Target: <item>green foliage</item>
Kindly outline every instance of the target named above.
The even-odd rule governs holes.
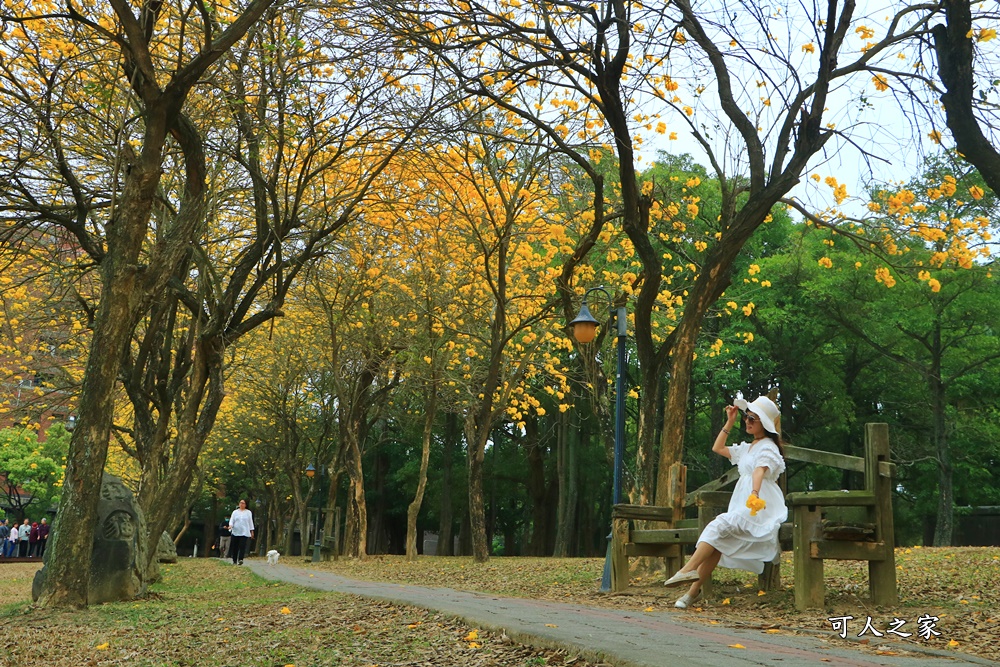
[[[8,428],[0,430],[0,472],[3,476],[0,487],[6,503],[19,518],[40,519],[51,505],[59,500],[64,471],[65,454],[68,449],[69,432],[59,423],[49,429],[47,441],[39,444],[37,435],[28,429]]]

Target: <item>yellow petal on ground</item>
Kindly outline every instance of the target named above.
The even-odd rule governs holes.
[[[745,649],[746,647],[740,644],[732,644],[734,645],[729,645],[730,649],[731,648]]]
[[[762,590],[759,590],[758,592],[758,596],[762,596],[766,595],[766,592]]]
[[[772,629],[768,629],[764,632],[772,634],[779,633],[781,629],[777,629],[773,628]]]
[[[558,626],[559,625],[553,624],[545,624],[545,627],[557,628]]]
[[[959,642],[955,640],[951,640],[948,642],[948,646],[950,647],[954,647],[959,646]]]
[[[730,605],[731,603],[731,602],[730,598],[727,598],[722,601],[723,606],[724,605]]]
[[[281,608],[280,613],[285,614],[291,614],[291,610],[286,606]]]
[[[464,640],[469,642],[474,641],[478,638],[478,629],[473,629],[465,636]]]
[[[468,644],[469,648],[476,649],[481,648],[480,644],[476,642],[471,642]]]
[[[643,610],[646,612],[650,612],[654,611],[654,608],[651,606],[648,607]]]
[[[110,643],[106,642],[95,647],[98,650],[105,650],[109,649],[109,644]]]

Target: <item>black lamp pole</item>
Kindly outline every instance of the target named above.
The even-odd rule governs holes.
[[[586,302],[592,292],[601,291],[611,303],[609,315],[617,322],[616,396],[613,469],[613,505],[621,503],[621,482],[624,451],[625,429],[625,389],[624,376],[626,361],[627,317],[624,305],[615,307],[608,291],[601,287],[587,289],[578,316],[569,323],[573,330],[574,337],[581,343],[588,343],[593,340],[597,326],[601,323],[591,313]],[[601,588],[604,593],[611,590],[610,558],[610,544],[611,534],[608,534],[609,542]]]
[[[320,531],[322,506],[321,507],[324,475],[323,474],[323,467],[319,467],[319,478],[316,490],[316,516],[312,562],[319,562],[321,549]],[[307,477],[312,478],[316,473],[316,468],[310,463],[306,470]]]

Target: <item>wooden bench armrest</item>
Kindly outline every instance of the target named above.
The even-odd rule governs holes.
[[[791,506],[824,506],[828,507],[839,506],[874,506],[876,502],[875,495],[867,491],[853,491],[840,490],[834,491],[798,492],[789,493],[786,498],[787,504]]]

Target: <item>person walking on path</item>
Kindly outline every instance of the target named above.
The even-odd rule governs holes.
[[[0,520],[0,557],[6,558],[8,555],[8,544],[10,532],[10,527],[6,524],[8,523],[6,518]]]
[[[749,403],[740,398],[726,408],[727,422],[715,439],[712,451],[730,460],[739,470],[739,478],[726,512],[718,516],[707,525],[699,537],[695,552],[685,565],[664,583],[668,587],[690,584],[689,590],[675,602],[675,607],[686,608],[699,597],[703,583],[709,581],[716,566],[747,570],[761,575],[765,562],[773,562],[781,555],[778,534],[781,524],[787,520],[787,509],[777,480],[785,468],[780,432],[780,414],[776,405],[765,395]],[[728,437],[740,410],[745,411],[745,432],[753,440],[726,447]]]
[[[38,554],[39,557],[43,557],[46,549],[48,536],[50,531],[50,527],[47,522],[47,518],[42,518],[39,524],[38,531],[39,531]]]
[[[231,533],[228,519],[224,520],[219,528],[219,552],[218,556],[221,558],[228,558],[232,533]]]
[[[231,544],[232,560],[234,564],[242,565],[248,546],[248,541],[254,537],[254,527],[252,513],[247,507],[246,501],[242,499],[239,502],[239,508],[234,510],[229,520],[229,525],[232,535]]]
[[[18,556],[21,558],[27,558],[29,555],[30,536],[31,528],[29,521],[29,519],[25,518],[18,532],[19,536],[19,547]]]

